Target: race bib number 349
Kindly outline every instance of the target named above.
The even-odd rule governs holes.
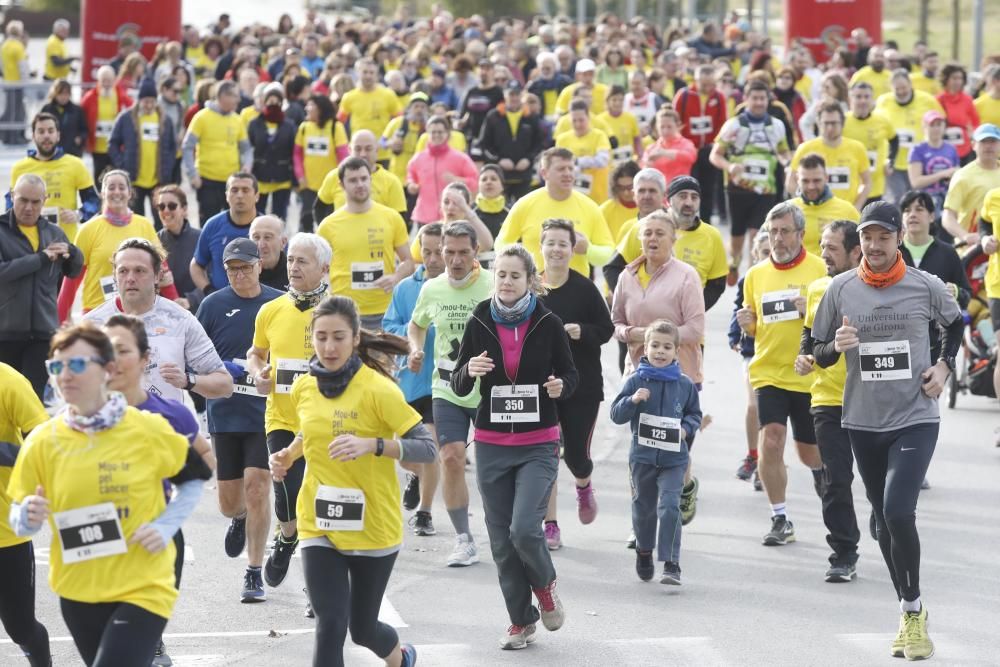
[[[859,347],[859,357],[862,381],[885,381],[907,379],[911,379],[912,375],[910,360],[910,349],[908,340],[892,341],[861,343]]]

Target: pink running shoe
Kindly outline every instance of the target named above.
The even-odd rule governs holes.
[[[592,523],[596,518],[598,511],[598,506],[595,499],[592,483],[584,488],[576,487],[578,511],[578,517],[581,523],[585,525]]]
[[[561,532],[557,523],[553,522],[546,522],[544,525],[544,534],[549,551],[554,551],[560,549],[562,545],[561,538]]]

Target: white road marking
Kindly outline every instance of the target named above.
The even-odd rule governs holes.
[[[187,563],[191,563],[195,562],[195,554],[193,546],[189,545],[185,543],[184,562]]]

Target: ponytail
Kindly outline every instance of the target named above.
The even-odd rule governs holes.
[[[360,340],[356,352],[363,363],[384,376],[395,380],[394,373],[396,369],[393,359],[398,355],[407,355],[409,351],[409,344],[406,338],[383,332],[374,332],[361,328],[360,317],[354,300],[345,296],[332,296],[326,298],[314,309],[312,319],[313,323],[320,317],[335,315],[343,317],[350,324],[353,335],[360,335]]]

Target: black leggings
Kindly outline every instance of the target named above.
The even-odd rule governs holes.
[[[107,603],[86,603],[59,598],[63,617],[84,662],[88,667],[146,666],[151,664],[161,636],[168,620],[130,603],[117,602]]]
[[[939,423],[916,425],[888,432],[848,430],[858,469],[874,512],[878,529],[879,545],[899,598],[908,601],[916,600],[919,596],[920,543],[915,523],[915,513],[919,492],[935,448],[939,430]]]
[[[313,661],[314,667],[344,667],[343,649],[348,630],[354,643],[367,648],[380,658],[386,659],[400,642],[394,628],[377,620],[380,606],[398,553],[380,557],[347,556],[334,549],[320,546],[310,546],[302,549],[303,570],[311,604],[316,616],[316,634]]]
[[[565,463],[575,478],[584,479],[590,477],[593,471],[593,463],[590,456],[590,446],[600,406],[600,400],[593,399],[575,400],[561,403],[558,408],[558,417],[562,433],[563,457]]]
[[[185,543],[184,536],[180,528],[174,535],[173,540],[176,549],[176,553],[174,566],[175,572],[175,587],[179,590],[181,582],[184,561]]]
[[[291,466],[282,482],[273,482],[275,498],[274,508],[277,519],[282,522],[294,521],[296,517],[296,502],[303,479],[306,458],[302,457]],[[272,454],[285,448],[291,444],[295,436],[291,431],[283,430],[275,430],[268,433],[266,437],[268,451]]]
[[[46,667],[50,664],[49,638],[46,628],[35,618],[35,573],[33,547],[31,541],[8,547],[0,548],[0,571],[3,575],[0,579],[0,619],[7,634],[25,653],[31,666]]]

